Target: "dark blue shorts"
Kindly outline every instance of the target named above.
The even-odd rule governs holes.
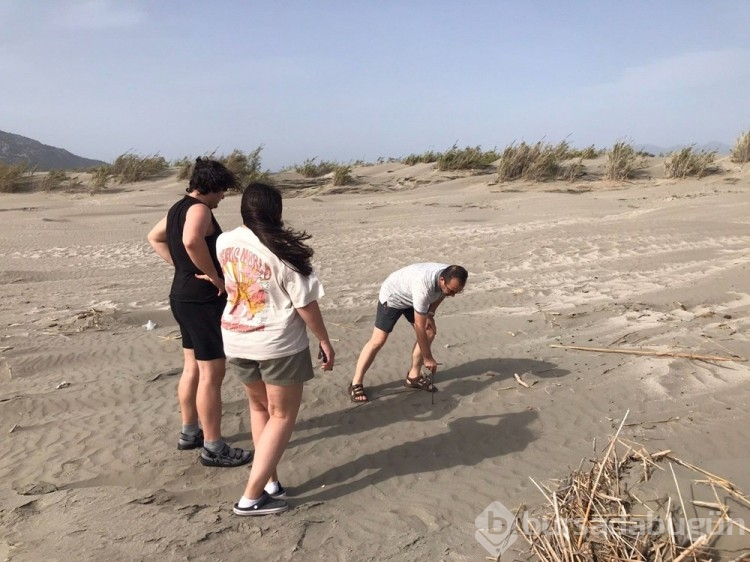
[[[196,360],[205,361],[225,358],[220,322],[222,313],[224,309],[224,302],[195,303],[189,302],[180,302],[170,299],[170,305],[174,318],[178,322],[182,338],[182,348],[194,350]]]
[[[414,312],[414,308],[401,309],[389,307],[388,308],[387,303],[382,303],[378,302],[375,323],[375,327],[387,333],[391,333],[397,321],[402,315],[413,325],[415,321]]]

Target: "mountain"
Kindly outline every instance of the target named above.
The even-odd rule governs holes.
[[[77,156],[63,149],[45,145],[35,140],[16,134],[0,131],[0,162],[8,164],[27,162],[41,172],[57,169],[65,170],[90,168],[106,164],[106,162]]]

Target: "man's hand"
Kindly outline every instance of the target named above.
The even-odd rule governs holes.
[[[329,371],[333,370],[335,359],[335,352],[329,341],[325,340],[326,341],[320,341],[319,346],[319,351],[318,358],[321,362],[321,369],[324,371]]]
[[[427,369],[433,374],[437,371],[437,364],[434,358],[432,357],[428,357],[430,358],[423,358],[423,366]]]
[[[218,276],[216,279],[213,279],[209,276],[205,274],[195,274],[195,277],[202,280],[207,281],[213,284],[218,290],[218,296],[220,296],[226,292],[224,280]]]

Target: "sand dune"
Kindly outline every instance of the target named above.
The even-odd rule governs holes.
[[[747,332],[750,304],[750,174],[734,166],[700,180],[665,180],[655,175],[619,185],[602,181],[498,184],[494,176],[435,172],[430,165],[389,164],[355,169],[356,187],[341,189],[324,182],[303,189],[289,173],[280,179],[289,187],[284,210],[288,223],[312,233],[316,268],[328,292],[321,303],[337,353],[337,368],[307,384],[299,424],[279,468],[293,508],[288,514],[248,521],[230,513],[246,481],[246,469],[214,470],[199,466],[196,454],[174,448],[179,425],[175,388],[181,364],[180,342],[166,301],[171,272],[151,251],[144,236],[185,189],[173,178],[96,194],[8,194],[0,196],[0,281],[3,287],[0,389],[0,553],[6,560],[190,560],[483,560],[488,553],[475,539],[475,518],[494,500],[512,509],[545,501],[530,481],[563,478],[611,435],[627,410],[632,423],[622,434],[655,450],[673,449],[680,457],[727,478],[749,493],[750,364],[743,361],[707,362],[678,358],[575,351],[549,345],[652,350],[747,358],[750,354]],[[402,387],[413,339],[407,324],[400,324],[367,376],[373,403],[355,407],[345,393],[359,350],[370,335],[378,287],[388,273],[412,261],[460,262],[471,272],[466,291],[439,308],[436,356],[441,365],[434,397]],[[250,448],[247,407],[240,384],[230,375],[224,385],[223,433],[228,440]],[[229,195],[215,213],[225,231],[239,224],[239,197]],[[750,548],[750,535],[720,538],[725,561]],[[749,511],[734,513],[750,525]],[[517,384],[515,373],[532,386]]]

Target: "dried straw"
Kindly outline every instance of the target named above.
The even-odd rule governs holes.
[[[741,521],[729,517],[729,509],[716,492],[717,487],[724,490],[734,499],[750,507],[750,501],[730,481],[676,458],[669,449],[650,453],[641,445],[626,442],[618,436],[628,418],[626,413],[615,435],[610,439],[602,458],[589,459],[590,467],[584,462],[554,489],[530,479],[548,503],[534,511],[516,515],[516,531],[529,545],[532,558],[546,562],[619,562],[623,561],[664,562],[707,562],[716,557],[711,547],[721,526],[734,526],[745,532],[750,532]],[[647,481],[656,470],[665,470],[659,463],[668,462],[677,491],[678,504],[667,494],[663,501],[654,498],[646,502],[638,498],[627,483],[642,473],[641,483]],[[716,502],[682,498],[672,462],[709,479],[694,482],[711,485]],[[690,503],[696,508],[709,509],[720,514],[714,526],[699,536],[690,536],[690,526],[680,525],[680,529],[687,528],[688,534],[684,536],[676,530],[675,518],[682,524],[687,518],[686,503]],[[634,513],[632,508],[641,506],[643,514]]]

